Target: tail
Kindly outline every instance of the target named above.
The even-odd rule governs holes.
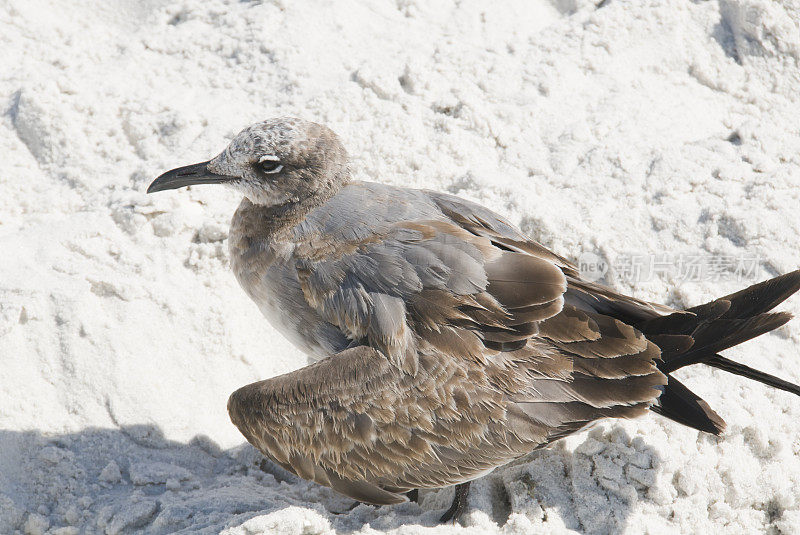
[[[791,383],[720,356],[718,352],[734,346],[784,325],[793,317],[785,312],[769,313],[773,308],[800,289],[800,270],[752,286],[746,289],[685,311],[642,321],[635,326],[662,349],[662,360],[657,367],[668,376],[668,383],[652,410],[678,422],[702,431],[718,434],[725,428],[725,422],[700,398],[669,374],[683,367],[700,363],[754,380],[759,382],[800,396],[800,386]]]

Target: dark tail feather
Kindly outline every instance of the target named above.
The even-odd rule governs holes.
[[[800,289],[800,269],[796,271],[759,283],[737,292],[705,304],[690,308],[685,311],[646,320],[636,325],[643,333],[690,335],[717,319],[746,319],[768,312]]]
[[[669,373],[691,364],[703,363],[718,352],[737,345],[773,330],[785,324],[792,318],[791,314],[783,312],[764,314],[745,319],[717,319],[697,329],[692,335],[695,343],[684,353],[670,355],[666,358],[662,357],[664,361],[660,368],[662,372]]]
[[[647,320],[636,325],[638,329],[647,334],[690,335],[699,328],[722,316],[730,307],[730,302],[723,299],[711,302],[689,310]]]
[[[727,359],[717,353],[768,332],[788,322],[792,316],[787,313],[767,313],[800,289],[800,270],[755,285],[706,304],[666,316],[645,320],[636,325],[646,336],[660,347],[662,360],[657,366],[663,373],[668,374],[685,366],[700,363],[742,376],[800,396],[800,387],[784,380]],[[701,399],[669,375],[668,383],[653,410],[671,419],[699,430],[717,434],[724,429],[724,421]]]
[[[740,291],[721,298],[721,300],[729,301],[731,305],[727,312],[721,317],[726,318],[749,318],[769,311],[789,297],[800,289],[800,270],[797,270],[754,285]]]
[[[769,386],[800,396],[800,386],[794,384],[771,375],[730,360],[719,355],[715,355],[709,359],[703,361],[704,364],[738,375],[748,378]]]
[[[657,403],[651,407],[653,411],[684,425],[706,432],[718,435],[725,429],[725,422],[717,413],[712,410],[708,404],[672,376],[668,376],[668,382],[663,393],[658,399]]]

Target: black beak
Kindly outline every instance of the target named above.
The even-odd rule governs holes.
[[[209,171],[207,166],[209,162],[202,162],[200,163],[178,168],[169,171],[161,175],[153,181],[147,189],[147,193],[151,193],[161,191],[173,189],[199,184],[216,184],[228,182],[236,178],[231,176],[219,175]]]

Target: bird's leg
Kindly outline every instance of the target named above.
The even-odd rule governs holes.
[[[358,501],[354,501],[352,504],[343,511],[330,511],[332,514],[337,515],[342,515],[346,514],[350,512],[363,503],[364,502]]]
[[[467,482],[456,485],[454,498],[449,509],[444,513],[440,519],[440,522],[457,521],[460,516],[464,513],[467,505],[467,499],[471,482]]]
[[[405,493],[409,500],[413,502],[418,503],[419,493],[419,489],[414,489]],[[334,514],[343,514],[351,511],[364,502],[356,501],[348,507],[345,511],[341,512],[334,512]]]

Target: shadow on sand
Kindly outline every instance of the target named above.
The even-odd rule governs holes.
[[[140,425],[116,429],[88,428],[75,433],[52,435],[36,432],[0,431],[0,533],[19,531],[35,532],[68,528],[61,533],[99,532],[104,533],[215,533],[247,523],[248,532],[269,531],[278,533],[296,523],[344,533],[359,531],[367,524],[374,530],[387,530],[406,525],[437,526],[437,520],[452,498],[452,489],[421,492],[420,504],[409,503],[391,507],[359,506],[343,515],[330,512],[346,510],[351,501],[322,487],[301,480],[263,458],[248,444],[224,451],[206,437],[197,437],[185,443],[167,440],[156,426]],[[660,461],[654,450],[639,438],[632,440],[621,427],[591,431],[573,452],[561,446],[536,452],[474,483],[469,510],[485,515],[482,520],[465,515],[465,523],[494,521],[501,528],[513,513],[519,513],[546,531],[549,525],[589,533],[619,533],[638,500],[646,499],[646,489],[655,479]]]

